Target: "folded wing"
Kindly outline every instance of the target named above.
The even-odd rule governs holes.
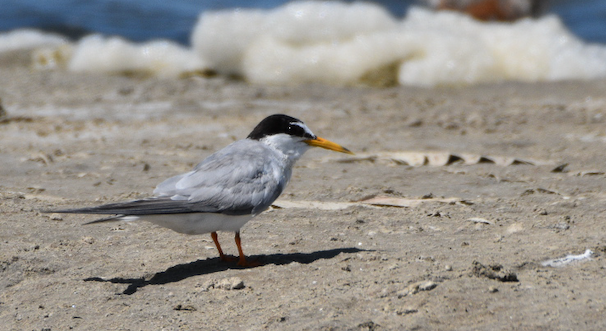
[[[154,193],[158,197],[119,203],[113,203],[95,207],[54,211],[64,213],[141,215],[192,213],[206,212],[232,215],[257,214],[268,208],[281,193],[289,180],[290,172],[287,172],[284,176],[276,157],[270,154],[274,152],[263,145],[251,140],[242,140],[232,144],[210,156],[195,167],[193,171],[169,178],[157,186]]]

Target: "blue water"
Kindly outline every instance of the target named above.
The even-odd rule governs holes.
[[[0,32],[27,27],[62,33],[75,39],[92,32],[96,32],[108,35],[119,35],[136,42],[162,38],[171,39],[183,44],[189,44],[190,35],[199,15],[203,11],[238,7],[247,8],[274,8],[288,1],[282,0],[104,0],[0,0]],[[558,14],[573,33],[587,41],[606,44],[606,0],[552,0],[547,12]],[[403,16],[408,8],[415,0],[385,0],[376,2],[381,3],[396,16]]]

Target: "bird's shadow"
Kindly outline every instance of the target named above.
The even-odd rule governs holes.
[[[136,278],[126,278],[118,277],[109,279],[105,279],[100,277],[90,277],[83,280],[86,281],[107,282],[117,284],[128,284],[127,288],[121,294],[131,295],[137,292],[138,289],[150,285],[161,285],[180,281],[190,277],[214,273],[230,269],[237,269],[242,268],[232,263],[224,262],[217,258],[199,260],[188,263],[176,265],[169,268],[164,271],[158,272],[148,279],[144,277]],[[342,253],[352,254],[353,253],[370,251],[357,248],[340,248],[306,253],[275,254],[252,257],[253,260],[260,262],[260,266],[272,264],[277,265],[283,265],[295,262],[303,264],[308,264],[321,259],[330,259]]]

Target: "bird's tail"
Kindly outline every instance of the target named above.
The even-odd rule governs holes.
[[[118,215],[114,216],[105,218],[99,219],[85,223],[82,225],[87,225],[99,223],[109,222],[113,222],[125,220],[124,217],[125,219],[124,215]]]
[[[123,214],[118,214],[112,216],[95,220],[90,222],[84,223],[84,225],[99,223],[107,222],[124,221],[133,221],[139,218],[135,216],[127,216]],[[90,208],[71,209],[57,210],[42,210],[39,212],[46,213],[58,213],[81,214],[97,214],[98,210],[94,207]]]

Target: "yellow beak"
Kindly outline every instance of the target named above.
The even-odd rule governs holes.
[[[306,140],[304,142],[311,146],[320,147],[326,149],[349,154],[355,154],[351,152],[351,151],[344,147],[340,145],[320,137],[316,137],[316,139],[312,139]]]

